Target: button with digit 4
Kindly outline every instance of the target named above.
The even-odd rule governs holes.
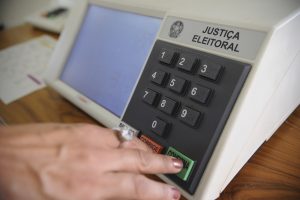
[[[212,80],[216,80],[218,77],[222,68],[222,66],[216,63],[207,60],[203,60],[205,61],[202,61],[198,74],[201,76],[208,78]]]
[[[199,119],[201,114],[200,112],[185,106],[183,106],[179,114],[179,119],[183,122],[191,126],[196,126],[197,123]]]

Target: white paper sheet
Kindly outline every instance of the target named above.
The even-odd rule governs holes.
[[[5,49],[0,52],[0,97],[3,102],[7,104],[24,96],[44,87],[46,85],[43,81],[44,76],[47,69],[47,65],[56,43],[56,40],[46,35],[31,40]]]

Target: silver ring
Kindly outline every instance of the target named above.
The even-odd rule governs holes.
[[[122,141],[130,141],[134,138],[134,134],[133,131],[127,130],[129,129],[119,128],[113,128],[112,130],[116,132],[118,136],[118,138]]]

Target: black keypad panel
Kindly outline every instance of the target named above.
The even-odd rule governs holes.
[[[136,88],[126,110],[122,120],[142,132],[142,138],[151,138],[152,142],[162,147],[160,153],[174,156],[183,160],[186,164],[184,169],[180,173],[173,175],[165,175],[180,186],[190,194],[194,193],[207,165],[236,100],[250,70],[251,66],[247,64],[188,48],[162,41],[156,41]]]

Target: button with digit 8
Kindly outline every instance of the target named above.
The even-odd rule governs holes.
[[[162,97],[160,102],[158,106],[158,109],[161,110],[161,111],[166,113],[172,115],[178,104],[177,102],[169,98],[164,96],[165,97]]]

